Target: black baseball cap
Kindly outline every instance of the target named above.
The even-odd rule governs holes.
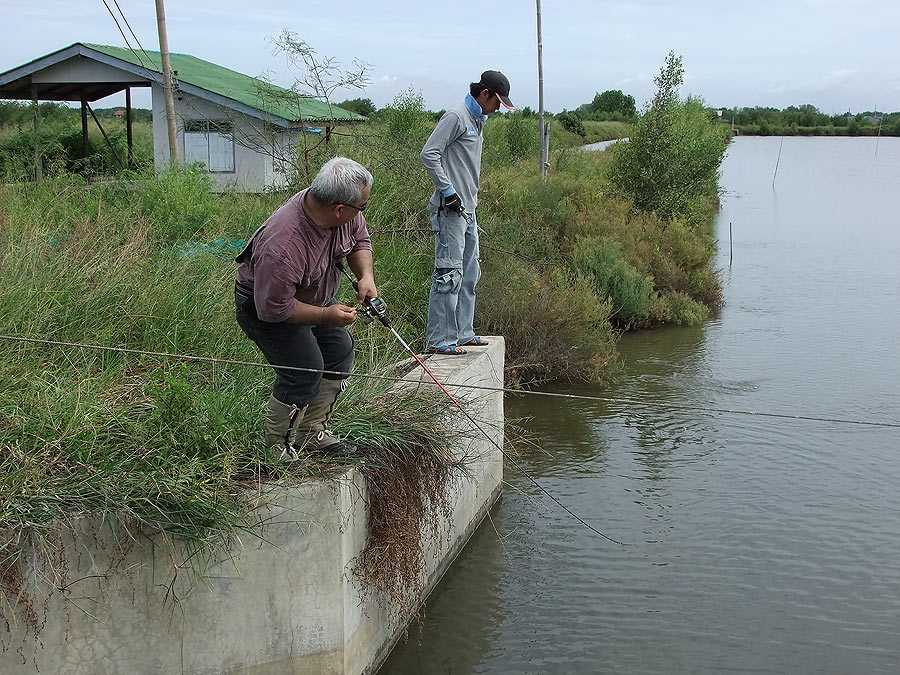
[[[515,107],[509,98],[510,88],[510,84],[508,78],[499,71],[492,70],[488,70],[482,73],[480,80],[480,84],[496,93],[504,106],[514,111]]]

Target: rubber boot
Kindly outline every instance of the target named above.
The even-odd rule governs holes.
[[[309,403],[301,423],[297,428],[296,439],[296,448],[308,451],[322,451],[330,454],[341,453],[344,449],[344,444],[326,428],[333,411],[338,397],[346,386],[346,379],[337,380],[322,378],[319,391]]]
[[[303,419],[307,407],[299,407],[281,402],[272,395],[269,399],[265,421],[266,439],[266,447],[284,461],[296,461],[298,457],[294,444],[296,429]]]

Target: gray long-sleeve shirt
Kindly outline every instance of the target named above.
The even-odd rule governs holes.
[[[453,190],[458,194],[466,211],[474,212],[477,206],[483,138],[484,117],[475,115],[465,103],[445,113],[439,121],[420,154],[423,163],[436,188],[428,204],[429,211],[436,212],[441,204],[441,196],[451,194]]]

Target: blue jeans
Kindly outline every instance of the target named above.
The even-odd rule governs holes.
[[[475,338],[473,325],[475,306],[475,287],[480,277],[478,229],[474,214],[470,225],[462,216],[443,211],[431,215],[432,228],[435,232],[435,266],[429,298],[426,343],[428,347],[463,344]]]
[[[259,319],[252,298],[235,294],[237,322],[246,335],[257,344],[268,362],[274,366],[276,377],[272,393],[278,401],[290,405],[305,406],[318,392],[323,373],[287,370],[276,366],[298,367],[319,370],[349,371],[353,363],[353,340],[346,328],[327,325],[308,325],[266,322]],[[343,379],[348,376],[325,374],[325,379]]]

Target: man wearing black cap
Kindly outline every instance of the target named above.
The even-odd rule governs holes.
[[[463,103],[443,115],[421,152],[421,159],[435,186],[435,190],[428,205],[432,227],[435,232],[435,266],[429,299],[426,352],[451,355],[466,354],[465,346],[481,346],[488,343],[474,334],[475,287],[480,277],[478,231],[475,217],[479,184],[484,125],[488,115],[497,111],[502,105],[509,109],[515,109],[509,98],[510,86],[508,79],[498,71],[488,70],[483,73],[479,81],[470,85],[470,92]]]

